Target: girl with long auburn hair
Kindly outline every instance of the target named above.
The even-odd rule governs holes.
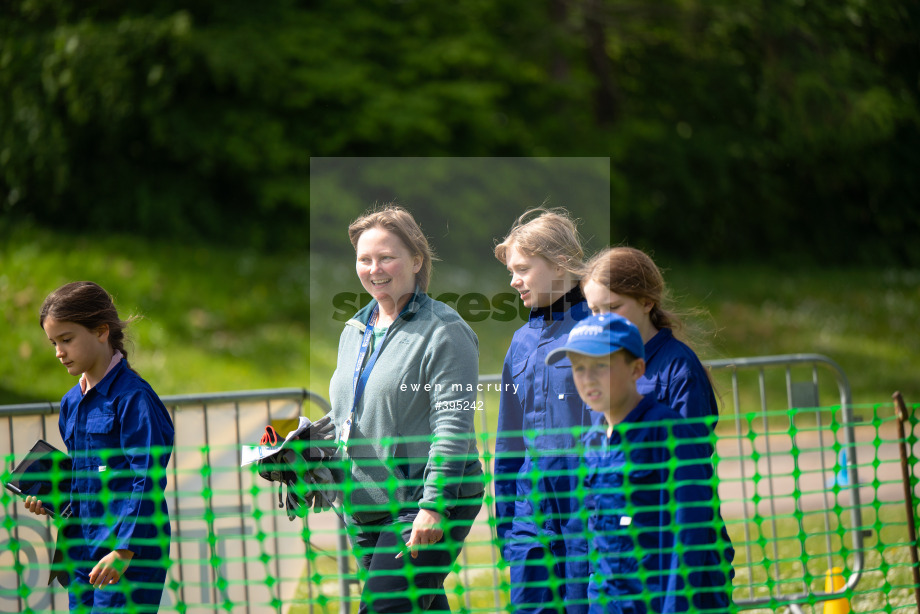
[[[714,430],[719,414],[718,406],[709,374],[693,350],[674,336],[674,331],[682,328],[682,320],[667,306],[668,296],[664,279],[659,268],[645,252],[631,247],[616,247],[606,249],[593,257],[584,267],[582,285],[589,306],[594,314],[613,312],[625,317],[638,327],[645,345],[646,372],[637,382],[639,393],[649,395],[688,418],[704,437]]]

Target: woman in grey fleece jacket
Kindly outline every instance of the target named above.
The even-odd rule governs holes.
[[[411,215],[401,208],[390,206],[357,219],[349,228],[349,236],[356,250],[356,269],[361,283],[374,300],[348,321],[340,338],[336,370],[330,383],[330,398],[341,454],[348,531],[360,566],[367,571],[360,612],[450,611],[443,583],[481,506],[484,489],[482,468],[475,442],[474,419],[478,378],[478,339],[454,309],[425,295],[431,268],[431,252],[426,239]]]

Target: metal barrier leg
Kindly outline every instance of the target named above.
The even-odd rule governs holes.
[[[344,523],[339,518],[338,523],[339,530],[338,535],[338,547],[337,558],[339,578],[340,592],[342,600],[340,602],[340,614],[350,614],[351,611],[350,586],[353,581],[348,577],[350,574],[350,566],[348,554],[350,547]]]
[[[909,414],[901,392],[895,392],[893,396],[898,420],[898,427],[899,449],[900,454],[908,530],[909,547],[911,556],[915,598],[917,602],[918,611],[920,611],[920,564],[918,555],[917,538],[914,514],[914,503],[913,490],[910,478],[911,471],[906,444],[907,442],[905,425],[909,420]]]

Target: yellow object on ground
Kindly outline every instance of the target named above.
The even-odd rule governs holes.
[[[845,582],[842,569],[837,566],[826,572],[825,588],[825,592],[829,593],[842,590],[845,586]],[[824,614],[848,614],[851,612],[850,605],[848,598],[844,597],[842,598],[830,600],[825,602],[823,610]]]

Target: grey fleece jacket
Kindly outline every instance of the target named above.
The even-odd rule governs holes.
[[[482,469],[476,445],[474,425],[478,368],[478,339],[454,309],[418,290],[388,331],[357,408],[346,451],[340,448],[345,470],[343,486],[350,495],[345,509],[353,522],[373,522],[391,514],[395,504],[435,510],[447,516],[458,499],[483,493]],[[355,367],[366,325],[377,302],[373,301],[348,321],[339,339],[337,366],[330,383],[330,397],[337,438],[341,441],[343,425],[352,412]]]

